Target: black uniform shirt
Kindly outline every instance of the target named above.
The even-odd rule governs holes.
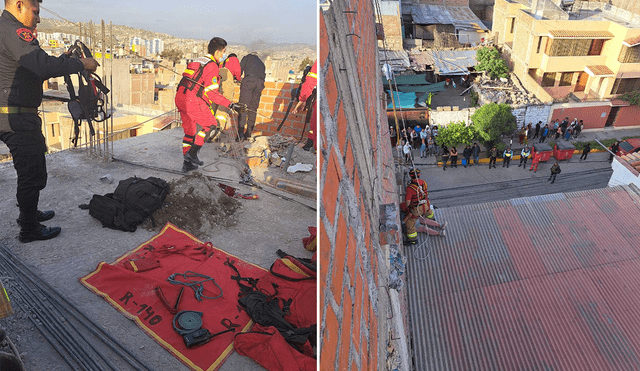
[[[71,58],[65,55],[58,57],[49,56],[45,51],[40,48],[39,43],[30,30],[21,23],[5,9],[0,16],[0,107],[39,107],[42,101],[43,89],[43,82],[50,78],[75,73],[83,70],[83,64],[79,59]],[[0,113],[0,132],[12,131],[9,123],[11,115]]]
[[[253,54],[248,54],[243,57],[240,63],[242,72],[244,73],[244,79],[253,78],[257,79],[264,80],[266,76],[264,63],[260,59],[257,55]]]

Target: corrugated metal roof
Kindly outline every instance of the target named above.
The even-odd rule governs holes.
[[[402,50],[385,50],[381,49],[379,52],[379,56],[381,65],[388,63],[391,67],[394,72],[401,71],[410,68],[410,63],[408,55],[406,51]]]
[[[456,370],[640,370],[640,268],[639,249],[640,233],[640,209],[622,186],[605,189],[550,195],[436,210],[437,219],[449,221],[446,237],[420,235],[419,245],[408,252],[408,290],[413,334],[415,370]]]
[[[479,32],[484,32],[489,31],[479,18],[471,11],[469,7],[451,6],[424,4],[415,4],[411,6],[411,13],[413,20],[416,24],[452,24],[458,29],[471,30],[475,30]]]
[[[565,30],[550,30],[549,34],[551,38],[577,38],[594,39],[598,39],[613,38],[614,36],[611,32],[607,31],[587,31]]]
[[[614,72],[609,68],[605,65],[593,65],[589,66],[585,67],[587,73],[588,73],[593,76],[613,76]]]
[[[424,53],[430,53],[434,63],[434,68],[437,74],[444,75],[465,75],[469,74],[468,67],[473,67],[477,65],[476,54],[476,50],[461,50],[443,51],[429,50]]]

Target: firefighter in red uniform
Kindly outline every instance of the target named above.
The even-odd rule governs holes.
[[[239,61],[236,54],[232,53],[219,65],[219,74],[221,78],[219,84],[219,92],[228,99],[233,99],[235,87],[234,80],[239,82],[242,78],[242,73]],[[227,124],[229,113],[224,109],[220,109],[218,104],[212,104],[212,110],[218,125],[210,130],[205,139],[205,142],[211,142],[216,138],[218,133],[230,128]]]
[[[294,113],[298,113],[307,102],[307,101],[313,94],[317,85],[317,59],[306,76],[305,80],[300,89],[300,93],[298,98],[298,102],[294,109]],[[316,103],[314,98],[313,101],[313,105],[307,109],[311,109],[310,130],[308,136],[308,141],[303,148],[308,150],[312,146],[316,147],[316,135],[315,133],[317,120],[316,117]]]
[[[184,161],[182,171],[185,172],[196,169],[204,163],[198,158],[198,152],[204,143],[205,138],[212,126],[217,127],[217,122],[213,114],[212,105],[218,104],[239,112],[246,110],[246,106],[238,103],[233,103],[224,97],[218,90],[220,81],[219,70],[220,64],[225,60],[226,40],[215,36],[208,44],[208,54],[189,63],[183,73],[183,77],[178,85],[175,102],[181,116],[184,133],[183,142],[183,153]]]
[[[416,169],[412,169],[409,173],[411,180],[406,189],[406,193],[405,202],[401,204],[401,209],[405,212],[406,216],[404,222],[406,226],[407,240],[408,244],[417,242],[418,232],[428,233],[430,235],[436,235],[445,236],[445,229],[447,222],[440,224],[434,220],[434,212],[430,207],[430,203],[428,197],[427,185],[425,181],[419,178],[420,174],[420,170]],[[441,228],[439,232],[422,224],[437,228]],[[420,224],[416,225],[419,219]]]

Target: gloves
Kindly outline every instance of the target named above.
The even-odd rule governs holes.
[[[247,105],[243,103],[234,103],[232,102],[229,106],[228,108],[233,110],[239,113],[243,112],[247,110]]]

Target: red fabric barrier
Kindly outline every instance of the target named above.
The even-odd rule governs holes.
[[[241,260],[214,247],[209,243],[205,244],[187,232],[167,223],[160,233],[135,249],[119,258],[112,265],[101,261],[95,271],[80,279],[81,283],[92,291],[101,296],[128,318],[133,320],[139,327],[182,362],[193,370],[216,371],[233,350],[233,342],[235,334],[248,331],[253,324],[247,314],[238,307],[239,288],[237,283],[229,278],[236,273],[230,267],[223,265],[227,258],[234,261],[242,276],[260,278],[269,271]],[[183,273],[191,271],[213,277],[222,290],[222,298],[196,300],[193,289],[185,287],[178,309],[179,311],[188,310],[203,312],[203,327],[214,333],[226,330],[220,321],[227,319],[240,326],[236,332],[229,332],[213,338],[206,344],[192,348],[186,348],[182,336],[174,331],[172,323],[174,317],[162,303],[154,290],[159,286],[170,305],[174,304],[182,286],[169,283],[167,279],[172,273]],[[219,296],[220,290],[211,282],[205,282],[203,295],[211,297]],[[158,260],[160,267],[145,271],[131,271],[132,265],[153,266],[148,260]]]

